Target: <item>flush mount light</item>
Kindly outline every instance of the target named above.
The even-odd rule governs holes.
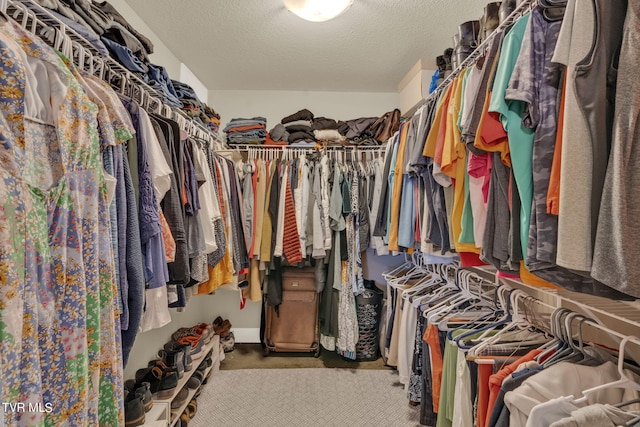
[[[325,22],[338,16],[348,9],[352,4],[354,0],[284,0],[285,7],[298,16],[306,20],[314,22]]]

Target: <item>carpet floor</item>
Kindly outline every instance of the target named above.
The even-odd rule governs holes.
[[[279,369],[302,368],[333,368],[364,369],[390,369],[385,366],[382,357],[375,361],[359,362],[348,360],[334,352],[322,350],[319,358],[315,358],[312,353],[273,353],[266,357],[263,354],[262,348],[260,344],[237,344],[234,351],[226,354],[226,358],[219,369],[224,370],[251,369]]]
[[[409,407],[405,391],[399,383],[397,374],[393,370],[358,369],[296,368],[290,369],[260,369],[222,370],[214,373],[198,400],[198,411],[188,427],[231,426],[308,426],[312,425],[339,426],[419,426],[419,409]],[[221,365],[227,365],[227,359]]]

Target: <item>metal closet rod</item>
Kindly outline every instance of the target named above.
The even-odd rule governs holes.
[[[458,65],[430,95],[420,101],[402,116],[403,119],[408,119],[412,117],[418,109],[433,99],[437,98],[460,74],[463,70],[476,63],[490,45],[493,39],[501,32],[509,27],[522,16],[539,4],[539,0],[525,0],[479,45],[463,62]]]
[[[299,147],[282,145],[284,146],[267,146],[247,144],[239,144],[237,145],[229,145],[228,151],[239,151],[260,150],[283,151],[291,151],[295,150],[302,151],[315,151],[313,150],[321,151],[325,150],[330,151],[386,151],[386,145],[374,146],[328,146],[320,148],[312,147]]]
[[[38,35],[38,23],[44,28],[48,28],[57,32],[56,36],[68,39],[72,50],[72,58],[76,56],[83,58],[88,55],[103,63],[115,76],[120,78],[123,85],[129,82],[135,85],[136,89],[141,91],[141,98],[148,101],[147,108],[151,108],[151,104],[156,103],[158,108],[153,111],[176,121],[178,117],[182,117],[183,128],[189,135],[209,140],[213,143],[225,144],[220,137],[205,126],[197,122],[176,107],[169,106],[163,101],[164,95],[150,86],[139,77],[110,57],[103,57],[93,46],[90,42],[50,13],[50,11],[31,0],[2,0],[0,6],[5,12],[11,7],[23,13],[23,22],[19,24],[26,30],[40,37],[51,44],[51,40],[44,39],[42,33]],[[166,113],[171,110],[171,115]],[[31,25],[28,24],[31,17]],[[81,67],[85,69],[85,63]]]

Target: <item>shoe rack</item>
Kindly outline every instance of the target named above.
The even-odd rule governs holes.
[[[154,399],[152,409],[146,413],[144,426],[148,427],[152,426],[173,427],[178,423],[180,416],[196,393],[198,389],[189,389],[188,397],[179,408],[172,410],[171,404],[181,390],[185,387],[187,382],[196,371],[198,366],[203,362],[207,355],[211,355],[212,363],[204,372],[203,378],[207,378],[210,372],[219,370],[220,362],[224,358],[223,351],[220,345],[220,335],[214,335],[211,341],[207,344],[203,346],[203,350],[198,358],[193,358],[193,363],[191,371],[185,372],[183,377],[178,380],[178,384],[172,396],[167,399]],[[201,383],[200,387],[204,386]]]

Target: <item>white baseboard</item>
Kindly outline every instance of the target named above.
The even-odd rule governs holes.
[[[231,330],[233,331],[236,344],[237,343],[261,343],[260,334],[260,328],[232,328]]]

